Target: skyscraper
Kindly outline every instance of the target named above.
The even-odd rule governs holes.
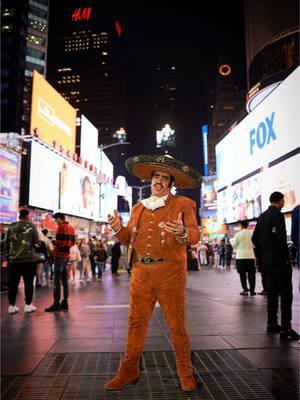
[[[46,74],[47,54],[48,32],[48,0],[3,0],[1,14],[1,32],[2,30],[1,43],[2,64],[1,73],[1,131],[6,132],[29,133],[29,123],[31,94],[32,74],[33,68],[44,75]]]
[[[299,65],[299,0],[276,0],[276,7],[271,0],[245,0],[245,17],[246,27],[245,31],[248,80],[248,99],[247,110],[250,111],[271,91],[283,80]]]
[[[93,0],[69,2],[65,0],[59,3],[53,2],[50,12],[50,22],[51,40],[49,44],[49,68],[47,76],[49,81],[69,103],[88,118],[97,128],[99,132],[99,143],[104,144],[110,143],[113,132],[118,128],[118,118],[114,118],[114,90],[115,52],[122,38],[122,27],[117,19],[104,13],[99,2]]]
[[[211,122],[208,134],[208,167],[209,175],[216,173],[216,162],[215,147],[230,126],[237,118],[242,111],[245,103],[245,92],[239,85],[237,77],[237,73],[231,63],[222,62],[220,60],[216,76],[216,83],[215,90],[210,92],[210,100]]]

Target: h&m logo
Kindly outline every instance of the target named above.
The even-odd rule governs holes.
[[[252,129],[249,133],[250,143],[250,153],[252,156],[255,149],[255,145],[256,146],[260,149],[262,149],[265,145],[269,144],[271,140],[275,141],[277,138],[273,125],[275,115],[275,111],[271,115],[271,117],[266,117],[265,121],[261,121],[257,128]]]

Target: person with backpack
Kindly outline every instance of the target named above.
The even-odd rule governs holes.
[[[10,224],[6,234],[5,243],[5,250],[9,264],[9,279],[8,298],[9,302],[8,313],[13,314],[17,313],[20,309],[16,304],[16,299],[21,276],[23,276],[25,293],[25,303],[24,312],[29,313],[36,311],[36,307],[32,304],[33,294],[33,284],[36,271],[37,259],[37,254],[35,250],[40,244],[38,232],[34,224],[30,221],[29,210],[25,209],[21,209],[19,215],[19,221]]]

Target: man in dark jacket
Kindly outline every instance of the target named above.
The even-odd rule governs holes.
[[[270,197],[270,206],[259,218],[252,237],[256,252],[261,260],[262,266],[268,277],[268,318],[267,331],[273,333],[280,333],[281,339],[299,340],[299,335],[291,328],[292,314],[292,302],[293,298],[292,287],[292,267],[290,263],[286,232],[285,219],[281,211],[284,206],[284,195],[279,192],[273,192]],[[278,323],[277,319],[279,296],[281,300],[281,327]]]
[[[67,265],[69,258],[70,248],[74,245],[75,241],[75,231],[73,227],[69,222],[65,221],[65,216],[62,212],[58,212],[53,215],[53,217],[58,225],[58,228],[56,234],[56,238],[53,243],[54,245],[54,289],[53,293],[54,299],[54,303],[50,306],[45,309],[46,312],[54,312],[62,310],[67,311],[68,309],[68,297],[69,293],[68,282],[68,274]],[[61,283],[63,287],[63,299],[60,304],[61,292]]]
[[[111,270],[112,274],[114,274],[118,276],[119,274],[118,272],[119,260],[121,256],[121,243],[118,241],[113,244],[111,251]]]
[[[19,215],[19,221],[12,223],[8,229],[5,240],[5,248],[9,265],[9,282],[8,297],[9,303],[8,314],[15,314],[20,310],[16,305],[16,297],[21,276],[23,276],[25,292],[25,303],[24,312],[30,313],[35,311],[36,307],[32,304],[33,292],[33,283],[36,270],[37,260],[36,260],[34,248],[39,246],[39,236],[36,228],[29,218],[29,210],[25,209],[21,209]]]

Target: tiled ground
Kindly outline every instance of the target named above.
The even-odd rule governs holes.
[[[112,278],[109,272],[105,273],[103,281],[86,284],[77,284],[71,288],[69,313],[48,314],[42,310],[52,302],[52,288],[40,288],[35,294],[36,313],[28,315],[22,312],[12,316],[7,314],[6,293],[1,293],[2,329],[2,383],[1,391],[3,399],[69,399],[98,399],[158,400],[193,399],[243,400],[258,399],[295,400],[299,398],[299,343],[282,341],[277,335],[267,335],[265,331],[266,317],[266,298],[262,296],[246,297],[239,296],[240,286],[236,271],[232,267],[232,271],[204,270],[197,272],[189,272],[187,291],[187,314],[195,369],[202,384],[196,393],[188,394],[181,391],[179,387],[172,347],[166,324],[159,307],[155,308],[149,328],[143,355],[141,380],[136,384],[128,386],[121,392],[109,393],[104,391],[102,384],[116,372],[124,349],[127,322],[129,278],[125,272],[118,278]],[[299,299],[298,285],[299,271],[294,270],[294,328],[299,328]],[[23,288],[19,289],[18,304],[22,306]],[[259,273],[257,275],[257,290],[261,290]]]

